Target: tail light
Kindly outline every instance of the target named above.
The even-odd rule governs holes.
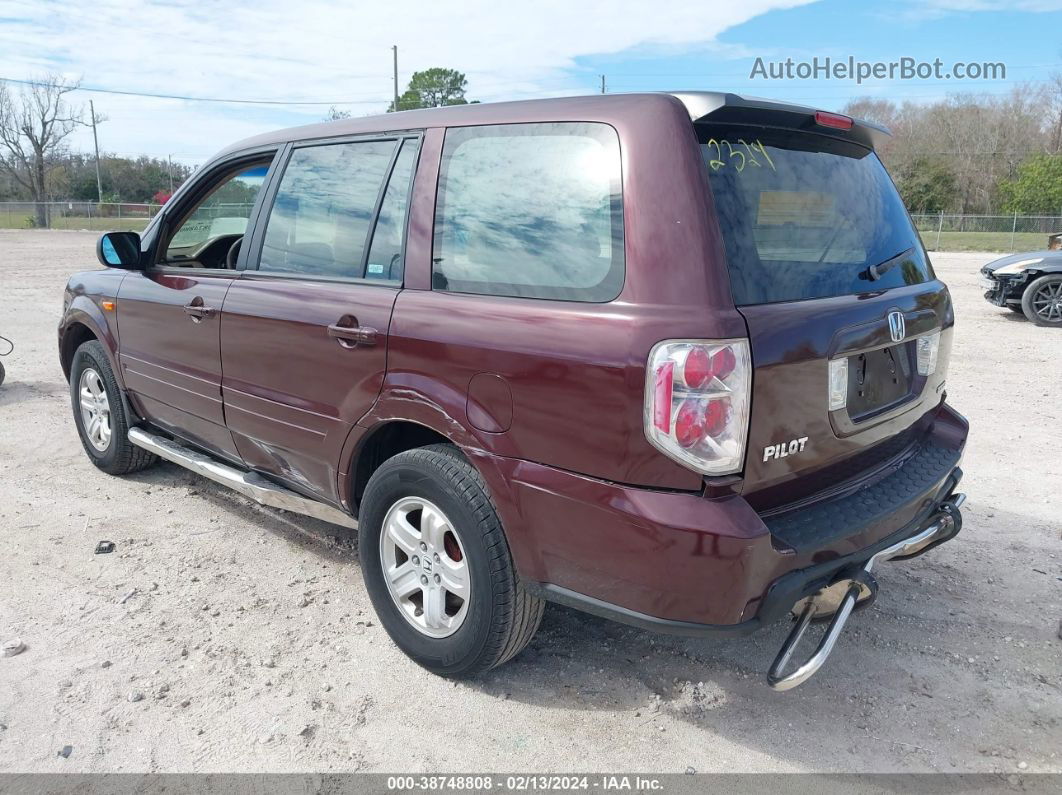
[[[647,439],[659,450],[680,463],[706,475],[723,475],[739,471],[743,463],[748,424],[751,381],[751,366],[748,340],[720,341],[676,340],[661,342],[652,348],[648,363],[644,412],[644,423]]]

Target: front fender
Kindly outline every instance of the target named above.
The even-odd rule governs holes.
[[[72,276],[67,286],[64,312],[58,330],[60,358],[64,374],[68,379],[70,365],[76,348],[88,338],[86,331],[101,342],[120,387],[124,390],[125,386],[117,355],[119,341],[118,336],[116,299],[120,285],[126,273],[113,271],[96,271]],[[115,309],[106,312],[100,304],[105,300],[114,302]]]
[[[124,390],[124,384],[117,360],[117,339],[115,334],[102,316],[102,311],[97,307],[89,308],[83,305],[89,303],[88,299],[83,299],[79,302],[71,305],[59,329],[59,342],[64,375],[69,379],[69,367],[75,350],[84,340],[81,336],[74,334],[74,326],[84,326],[102,344],[106,352],[113,372],[120,385]]]

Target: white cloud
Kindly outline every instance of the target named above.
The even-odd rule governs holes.
[[[910,0],[909,5],[900,13],[903,18],[915,22],[943,17],[955,13],[991,12],[1034,13],[1056,12],[1062,9],[1062,0]]]
[[[596,75],[583,75],[577,67],[579,56],[611,54],[637,47],[686,48],[714,45],[721,32],[771,10],[798,6],[815,0],[749,0],[731,4],[657,0],[650,5],[636,0],[601,0],[510,4],[489,0],[426,3],[413,0],[350,4],[261,0],[254,2],[204,3],[197,0],[96,0],[92,3],[42,3],[37,0],[0,0],[0,76],[22,78],[52,70],[83,79],[84,85],[180,95],[345,102],[354,114],[383,112],[391,96],[391,44],[399,45],[401,86],[415,70],[437,66],[460,69],[469,77],[469,96],[484,100],[592,92]],[[113,152],[179,153],[182,160],[196,162],[237,138],[275,127],[318,120],[327,107],[267,108],[79,94],[86,105],[90,95],[109,120],[101,129],[101,147]],[[76,145],[87,149],[92,140],[79,133]]]
[[[1062,0],[920,0],[919,5],[932,7],[944,11],[972,11],[1045,12],[1049,12],[1062,10]]]

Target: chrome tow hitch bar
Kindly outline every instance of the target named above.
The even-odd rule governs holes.
[[[767,677],[770,688],[779,691],[789,690],[805,682],[820,669],[831,653],[847,621],[858,605],[870,604],[876,593],[877,585],[870,573],[876,563],[896,558],[907,558],[918,554],[940,541],[953,536],[961,525],[959,509],[966,499],[964,494],[955,494],[944,501],[934,521],[915,535],[876,553],[860,567],[842,572],[832,584],[805,600],[797,621],[769,669]],[[823,615],[833,617],[813,654],[800,666],[788,674],[783,673],[812,620]]]

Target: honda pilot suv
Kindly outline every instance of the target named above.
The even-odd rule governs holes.
[[[105,269],[75,274],[67,287],[58,343],[78,431],[90,460],[108,474],[130,473],[164,458],[274,506],[357,528],[363,579],[381,622],[400,649],[425,668],[445,676],[474,675],[512,658],[530,641],[550,600],[650,630],[698,636],[746,633],[793,615],[793,629],[767,673],[777,690],[798,685],[822,665],[850,614],[877,594],[872,566],[889,558],[911,557],[954,536],[960,529],[959,464],[969,426],[946,402],[945,382],[953,325],[953,306],[874,148],[887,131],[844,116],[722,93],[616,95],[451,107],[339,121],[261,135],[225,149],[184,184],[142,233],[104,234],[96,251]],[[816,648],[799,664],[789,662],[814,618],[828,621]]]

